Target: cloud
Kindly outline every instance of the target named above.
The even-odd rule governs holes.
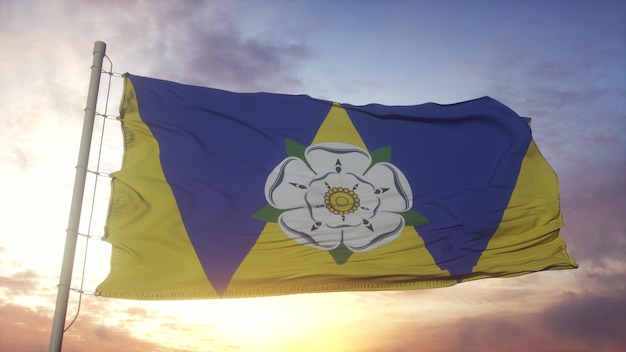
[[[626,300],[621,296],[578,295],[570,292],[561,294],[561,299],[554,304],[538,312],[526,313],[512,300],[509,305],[511,309],[468,317],[460,310],[458,319],[443,324],[417,324],[405,323],[377,338],[367,351],[409,351],[418,346],[421,352],[476,351],[549,351],[553,352],[560,351],[581,352],[590,350],[599,351],[620,351],[626,343],[626,338],[623,334],[626,328]]]
[[[235,16],[226,5],[219,3],[206,6],[191,6],[185,7],[168,3],[172,5],[161,7],[155,17],[161,25],[151,27],[151,32],[145,33],[152,38],[161,38],[152,48],[141,50],[144,57],[158,56],[160,60],[150,60],[158,63],[150,69],[150,74],[186,83],[202,85],[213,85],[230,89],[260,90],[258,89],[285,90],[301,84],[295,74],[296,70],[311,54],[305,45],[289,43],[289,38],[285,38],[281,41],[269,41],[261,38],[244,36]],[[168,7],[177,7],[177,11],[168,11]]]
[[[267,37],[250,29],[245,29],[237,17],[247,8],[225,2],[192,1],[183,3],[167,1],[150,2],[136,1],[113,1],[104,6],[98,3],[66,1],[43,2],[32,8],[25,2],[12,1],[2,3],[3,20],[0,24],[0,81],[2,86],[11,88],[0,91],[0,118],[3,126],[0,130],[0,162],[12,165],[22,171],[29,171],[54,157],[57,166],[65,157],[70,163],[74,158],[77,145],[66,143],[67,135],[79,139],[82,112],[86,99],[89,68],[93,41],[100,40],[107,42],[107,54],[113,64],[113,71],[120,73],[129,72],[192,84],[205,85],[240,91],[290,91],[302,85],[297,73],[299,68],[311,58],[312,52],[307,46],[287,35]],[[122,80],[115,78],[109,107],[115,115],[117,100],[121,94]],[[104,90],[106,86],[102,83],[98,112],[104,113]],[[109,68],[109,60],[105,58],[104,67]]]
[[[102,323],[97,315],[81,314],[80,323],[72,327],[65,335],[63,341],[63,351],[71,352],[92,351],[118,351],[122,352],[149,351],[186,351],[182,349],[165,348],[156,343],[141,340],[133,336],[122,326],[108,326]],[[15,351],[43,351],[48,349],[52,323],[51,311],[43,309],[31,309],[27,307],[4,302],[0,302],[0,348]]]
[[[287,90],[301,85],[296,70],[313,55],[307,46],[285,34],[269,38],[260,33],[242,27],[245,22],[239,20],[249,9],[246,5],[219,1],[188,1],[183,3],[167,1],[150,2],[136,1],[111,1],[105,7],[91,3],[76,3],[67,1],[49,5],[47,10],[51,17],[60,20],[72,18],[72,26],[65,26],[59,29],[72,36],[74,45],[73,54],[78,58],[78,43],[84,46],[84,57],[88,58],[87,43],[99,40],[107,42],[107,54],[113,62],[113,70],[121,73],[128,72],[191,84],[209,85],[232,90]],[[82,14],[96,11],[100,14],[87,21]],[[40,27],[44,25],[32,24]]]
[[[10,295],[8,296],[34,294],[36,290],[39,286],[39,280],[42,278],[34,272],[30,270],[26,270],[14,274],[10,276],[0,276],[0,292],[5,291],[9,291]]]
[[[614,162],[597,165],[581,162],[564,169],[559,175],[561,186],[561,200],[565,226],[561,231],[572,254],[580,261],[588,261],[593,265],[598,265],[613,260],[623,261],[626,250],[626,240],[623,233],[626,228],[626,219],[622,214],[626,213],[626,203],[623,199],[626,195],[626,181],[623,177],[624,171],[624,165]]]
[[[624,332],[626,328],[626,298],[618,296],[600,296],[592,294],[583,296],[572,293],[564,293],[559,303],[543,312],[539,317],[545,326],[550,329],[557,338],[567,339],[579,342],[583,346],[596,350],[611,349],[617,350],[619,346],[626,346],[626,336]]]

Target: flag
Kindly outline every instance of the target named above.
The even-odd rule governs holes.
[[[575,260],[568,255],[559,231],[562,225],[556,174],[542,156],[532,138],[529,121],[490,97],[448,105],[429,103],[410,106],[350,105],[299,95],[230,92],[126,74],[120,111],[125,148],[121,170],[112,174],[112,190],[104,236],[112,247],[109,276],[95,289],[100,296],[134,299],[187,299],[266,296],[316,292],[374,290],[401,290],[444,287],[475,279],[515,276],[544,270],[576,268]]]

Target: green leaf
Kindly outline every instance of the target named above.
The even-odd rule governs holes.
[[[383,162],[389,162],[391,157],[391,147],[387,146],[376,150],[370,153],[370,155],[372,159],[372,161],[369,167],[365,170],[364,174],[368,172],[376,163]]]
[[[269,205],[267,205],[262,208],[252,215],[252,217],[258,220],[266,222],[277,222],[278,220],[279,215],[284,211],[273,207]]]
[[[353,253],[350,249],[347,248],[343,242],[335,249],[329,251],[329,253],[333,258],[338,265],[342,265],[345,264]]]
[[[297,157],[303,160],[305,160],[304,154],[307,147],[291,139],[286,138],[285,140],[285,144],[286,150],[288,155],[291,156]]]
[[[288,156],[297,157],[303,161],[311,171],[315,172],[312,168],[308,162],[305,157],[305,152],[307,147],[293,140],[286,138],[285,141],[285,145]]]
[[[392,147],[388,146],[376,150],[372,152],[371,151],[372,164],[375,164],[379,162],[389,162],[391,158],[391,148]]]
[[[398,213],[404,218],[405,222],[405,226],[417,226],[424,225],[428,223],[429,223],[428,219],[422,214],[418,212],[411,210],[402,213]]]

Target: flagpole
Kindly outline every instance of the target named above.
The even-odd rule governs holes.
[[[91,68],[91,74],[86,106],[84,113],[83,127],[72,198],[64,252],[59,283],[49,349],[50,352],[60,352],[64,331],[74,261],[84,192],[85,187],[91,142],[101,74],[106,48],[106,43],[96,40],[93,51],[93,62]]]

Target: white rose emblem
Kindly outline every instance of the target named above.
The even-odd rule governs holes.
[[[412,195],[411,188],[404,174],[395,166],[387,162],[377,162],[373,164],[371,155],[366,151],[353,145],[341,143],[321,143],[307,147],[304,153],[304,160],[297,157],[286,157],[268,176],[265,187],[265,198],[271,206],[282,211],[277,222],[284,233],[300,244],[322,250],[330,251],[343,244],[352,252],[362,252],[374,249],[392,241],[399,236],[405,225],[405,219],[400,213],[409,211],[412,206]]]

